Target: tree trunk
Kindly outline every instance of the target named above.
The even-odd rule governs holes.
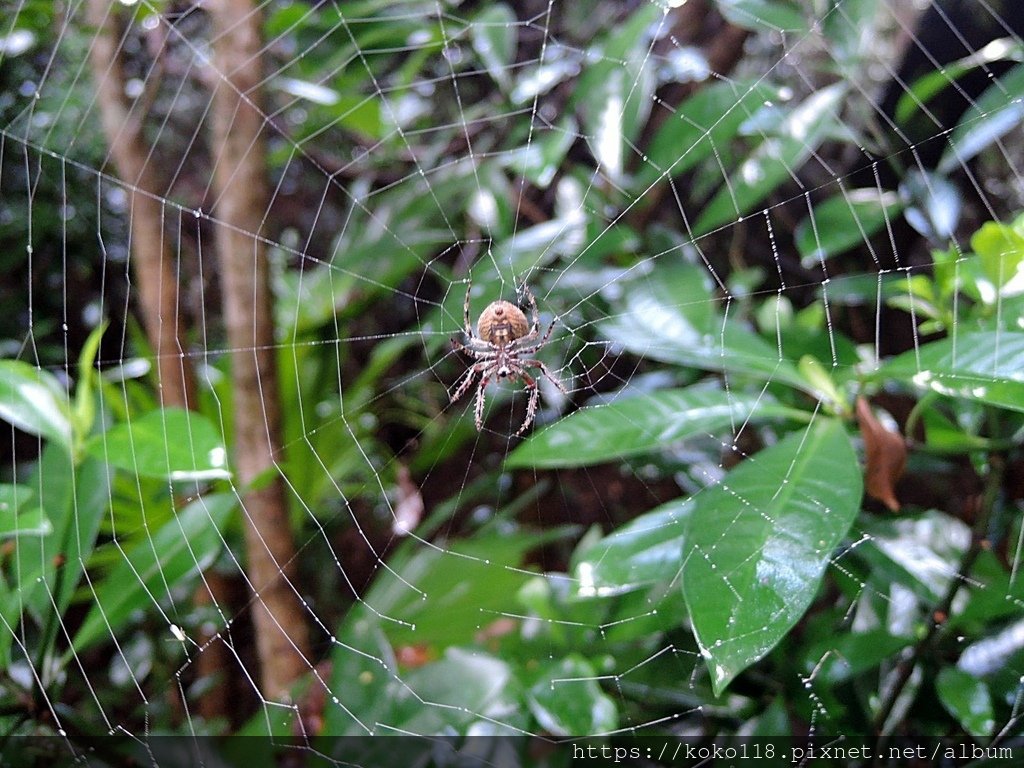
[[[174,256],[164,236],[162,190],[158,185],[153,167],[148,161],[150,152],[142,131],[143,115],[133,113],[132,106],[125,94],[125,77],[120,53],[125,30],[117,11],[121,5],[108,0],[89,0],[88,22],[97,32],[91,48],[91,61],[102,122],[118,176],[124,181],[129,200],[130,246],[132,269],[139,295],[138,306],[142,314],[145,328],[156,357],[158,389],[161,405],[187,407],[195,402],[194,381],[190,363],[179,340],[178,285]]]
[[[87,14],[96,36],[91,49],[91,61],[101,119],[118,175],[125,182],[130,201],[131,251],[134,282],[138,286],[139,298],[137,302],[148,338],[157,358],[157,387],[162,406],[188,408],[196,406],[194,372],[179,340],[179,285],[174,256],[165,237],[162,198],[167,190],[158,188],[154,168],[148,163],[152,153],[141,130],[146,116],[135,111],[125,94],[125,76],[120,52],[127,28],[123,23],[119,5],[106,0],[90,0]],[[197,660],[197,673],[200,678],[223,678],[228,667],[228,652],[223,643],[210,643],[212,635],[201,634],[196,642],[207,647]],[[198,710],[207,720],[228,716],[229,686],[222,680],[199,699]],[[226,577],[210,568],[195,594],[196,605],[220,601],[230,591]]]
[[[214,135],[214,186],[217,203],[211,214],[216,223],[225,326],[232,357],[235,434],[235,469],[243,494],[249,579],[255,592],[254,618],[264,697],[273,700],[287,700],[292,683],[308,669],[308,633],[302,603],[293,585],[295,549],[289,526],[283,484],[275,462],[281,458],[281,422],[267,258],[260,234],[268,203],[265,173],[264,117],[259,106],[259,84],[263,76],[261,64],[261,16],[252,0],[214,0],[206,5],[212,19],[216,84],[212,104]]]

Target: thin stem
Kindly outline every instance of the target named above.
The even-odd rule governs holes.
[[[908,439],[913,440],[917,425],[923,414],[928,408],[932,407],[933,402],[937,399],[938,395],[930,392],[918,400],[908,415],[905,425],[905,433]]]

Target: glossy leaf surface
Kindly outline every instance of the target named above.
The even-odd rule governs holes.
[[[685,532],[682,584],[698,644],[708,666],[716,694],[720,695],[735,676],[768,653],[802,616],[818,590],[827,564],[856,516],[861,496],[860,467],[848,436],[840,421],[819,419],[806,430],[798,431],[741,463],[718,484],[697,495]]]

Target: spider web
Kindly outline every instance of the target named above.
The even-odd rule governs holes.
[[[944,153],[960,127],[896,68],[899,42],[931,56],[908,5],[890,0],[801,4],[795,26],[752,3],[721,3],[728,19],[754,30],[722,72],[673,25],[680,8],[648,3],[469,5],[439,3],[257,3],[266,20],[265,124],[274,186],[260,239],[273,269],[286,442],[273,470],[284,480],[297,551],[287,578],[312,633],[305,680],[290,701],[264,695],[253,648],[252,595],[240,529],[247,490],[229,476],[212,485],[134,479],[152,465],[144,444],[97,439],[91,450],[121,469],[99,500],[97,547],[79,558],[80,585],[42,577],[55,553],[38,532],[16,529],[8,555],[42,584],[4,619],[11,660],[2,689],[34,691],[51,727],[77,755],[83,726],[152,744],[156,733],[270,732],[310,750],[317,734],[686,734],[715,707],[707,664],[719,645],[689,630],[681,582],[688,559],[707,559],[740,528],[728,519],[708,549],[679,539],[693,504],[730,495],[727,473],[791,433],[796,441],[791,463],[761,463],[764,480],[780,491],[815,456],[833,415],[825,388],[800,364],[811,351],[838,382],[898,349],[923,350],[927,300],[913,282],[934,266],[973,280],[979,265],[969,237],[985,220],[1009,221],[1022,204],[1019,127],[991,127],[986,145]],[[90,329],[109,320],[96,356],[97,435],[117,422],[176,435],[175,415],[145,422],[147,381],[157,362],[137,322],[126,185],[116,174],[99,126],[99,105],[86,59],[97,39],[80,1],[55,12],[21,0],[4,16],[0,66],[6,69],[0,144],[3,241],[26,252],[17,286],[4,289],[19,307],[5,352],[76,391],[78,357]],[[200,444],[199,419],[230,435],[230,388],[212,232],[219,222],[208,132],[211,87],[229,82],[209,56],[213,41],[201,6],[142,1],[118,47],[135,116],[145,115],[166,239],[175,258],[201,406],[185,433]],[[940,598],[951,581],[1011,606],[1001,643],[1020,627],[1019,548],[1010,532],[1009,581],[959,576],[958,564],[972,533],[934,500],[909,520],[858,517],[823,564],[847,592],[839,618],[860,630],[912,636],[915,595],[869,573],[864,562],[904,568]],[[495,299],[523,301],[528,286],[553,337],[536,353],[568,393],[538,375],[540,402],[527,446],[515,439],[529,396],[520,382],[492,384],[486,391],[483,431],[473,427],[474,388],[448,402],[470,359],[453,351],[470,283],[471,322]],[[44,454],[50,433],[11,433],[8,476],[43,497],[51,483],[75,486],[83,469]],[[980,44],[940,13],[980,75],[995,82],[1022,44],[997,4],[980,2],[977,13],[1001,32]],[[821,645],[783,686],[803,685],[808,745],[843,706],[822,690],[843,650]],[[729,413],[726,426],[697,429],[684,440],[670,431],[679,401],[657,399],[696,382],[709,369]],[[637,402],[662,409],[668,435],[655,450],[614,451],[577,416],[611,411],[628,434],[652,429]],[[865,189],[879,214],[844,234],[870,264],[842,265],[827,252],[840,232],[818,204],[833,195],[852,209]],[[1019,121],[1020,97],[991,102],[969,90],[963,71],[931,61],[945,87],[971,105],[974,122]],[[651,549],[660,574],[609,575],[634,538],[645,535],[683,558]],[[40,639],[21,617],[40,610],[50,606],[63,663],[32,655]],[[733,103],[706,122],[676,112],[701,83]],[[586,718],[558,722],[551,694],[598,702]],[[1021,305],[996,299],[997,338],[1015,339]],[[904,221],[951,255],[944,263],[924,246],[902,250]],[[242,704],[210,719],[201,702],[219,687]],[[979,642],[964,652],[980,671],[1000,652]],[[783,174],[775,194],[752,201],[752,190],[773,172]],[[889,205],[893,166],[905,168],[900,205]],[[786,405],[803,408],[805,427],[783,431]],[[776,605],[753,632],[769,636],[786,611]],[[999,728],[1019,731],[1020,689]],[[830,490],[794,501],[831,513]],[[817,406],[785,400],[786,387],[816,394]],[[860,114],[865,133],[844,126],[842,114]],[[73,510],[98,503],[69,490]],[[212,679],[202,660],[225,651]],[[735,136],[762,150],[743,158]],[[806,244],[801,265],[791,255],[795,240]],[[563,458],[529,459],[546,446]],[[967,336],[955,315],[947,333]],[[859,322],[860,347],[846,337]]]

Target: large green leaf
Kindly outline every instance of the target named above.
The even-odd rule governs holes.
[[[748,213],[761,201],[784,182],[791,180],[806,160],[829,134],[840,130],[839,114],[841,101],[846,92],[845,84],[837,83],[813,93],[791,111],[773,135],[769,136],[747,156],[701,213],[693,227],[694,236],[703,235],[722,225]]]
[[[222,532],[231,512],[237,507],[237,496],[225,493],[208,495],[190,503],[151,535],[144,536],[122,553],[123,558],[95,587],[93,606],[74,639],[73,648],[78,652],[118,631],[136,611],[150,609],[155,602],[163,604],[176,587],[212,564],[223,543]]]
[[[573,555],[573,567],[577,593],[582,597],[599,597],[636,590],[658,582],[670,581],[677,576],[682,565],[684,546],[684,527],[693,507],[692,498],[674,500],[638,517],[594,543],[584,546]]]
[[[588,65],[574,90],[573,103],[582,113],[582,122],[594,156],[607,174],[614,179],[622,174],[624,153],[630,150],[627,142],[634,141],[644,124],[651,107],[655,79],[650,53],[652,30],[665,15],[655,3],[640,5],[626,22],[616,26],[590,53]]]
[[[823,34],[828,43],[829,55],[839,71],[855,78],[862,70],[864,57],[877,47],[877,31],[875,23],[877,16],[880,0],[844,0],[841,8],[831,5],[831,11],[816,20],[816,25]]]
[[[29,485],[38,491],[38,503],[52,524],[51,533],[38,539],[30,539],[18,542],[16,581],[21,585],[27,604],[41,613],[52,611],[52,602],[63,608],[64,598],[60,595],[69,595],[77,583],[77,576],[91,552],[101,516],[109,499],[106,470],[100,462],[87,461],[75,468],[66,452],[55,446],[45,450]],[[56,561],[64,562],[60,569],[59,587]]]
[[[530,143],[503,154],[502,160],[511,169],[526,178],[539,188],[544,189],[550,186],[578,132],[575,122],[569,118],[564,118],[559,125],[549,129],[538,128],[532,136]]]
[[[735,320],[725,321],[719,310],[719,303],[712,298],[708,275],[702,270],[688,265],[666,269],[658,269],[650,277],[627,286],[624,310],[597,324],[601,333],[627,350],[640,356],[702,369],[748,375],[760,380],[779,381],[810,391],[809,384],[791,361],[784,358],[779,350]]]
[[[778,98],[778,88],[765,82],[747,81],[721,81],[702,89],[682,103],[673,115],[664,121],[654,136],[644,156],[645,164],[636,172],[634,185],[641,191],[662,176],[676,176],[686,172],[735,137],[742,123],[767,102]]]
[[[797,225],[795,236],[796,245],[805,266],[815,266],[819,261],[841,253],[864,242],[889,222],[902,210],[902,204],[895,192],[866,188],[844,191],[815,206],[811,214]]]
[[[511,735],[517,731],[513,728],[502,728],[501,724],[516,712],[516,678],[506,661],[472,650],[449,648],[440,660],[417,669],[407,675],[404,686],[397,690],[388,719],[375,724],[384,734],[405,733],[437,734],[454,732],[464,733],[476,724],[497,728],[496,733]]]
[[[43,628],[42,644],[53,643],[60,625],[59,621],[72,598],[95,544],[101,519],[109,507],[109,470],[102,462],[86,460],[76,466],[65,448],[54,443],[45,448],[33,473],[26,485],[33,489],[35,497],[29,506],[37,506],[50,525],[50,531],[40,535],[14,537],[12,541],[15,550],[10,558],[11,580],[19,588],[5,599],[0,609],[9,627],[30,618]],[[0,660],[7,661],[12,635],[0,632]]]
[[[716,436],[725,431],[733,431],[750,420],[759,421],[799,416],[804,413],[778,405],[765,395],[733,393],[701,386],[670,390],[623,398],[614,402],[583,409],[536,433],[512,452],[505,461],[508,467],[532,466],[545,468],[583,466],[639,454],[663,450],[678,442],[695,437]]]
[[[363,598],[371,610],[387,619],[380,625],[394,644],[424,644],[436,648],[470,642],[487,616],[495,616],[516,609],[515,594],[530,575],[522,566],[526,553],[552,539],[564,535],[566,531],[557,529],[543,534],[512,532],[502,536],[482,535],[473,539],[442,543],[438,546],[416,548],[409,556],[391,560],[392,567],[380,574]]]
[[[716,695],[720,695],[735,676],[768,653],[801,617],[817,592],[827,564],[855,518],[861,500],[862,480],[857,456],[841,422],[821,418],[804,431],[797,432],[741,463],[716,485],[694,497],[695,507],[686,525],[682,584],[697,641],[708,666]]]
[[[977,401],[1024,413],[1024,332],[999,331],[961,334],[923,345],[919,349],[906,352],[885,365],[874,375],[878,378],[911,381],[917,385],[951,397]]]
[[[200,481],[229,478],[226,450],[217,429],[207,418],[195,412],[177,408],[169,408],[150,412],[135,420],[114,426],[104,434],[94,437],[87,446],[88,454],[118,468],[143,476],[165,478],[175,481]]]
[[[0,360],[0,418],[28,433],[56,442],[70,451],[72,444],[71,414],[65,390],[50,373],[18,360]]]
[[[1024,64],[1015,67],[990,86],[964,114],[950,136],[949,145],[939,163],[938,169],[941,173],[948,174],[1009,132],[1019,127],[1024,117]]]

